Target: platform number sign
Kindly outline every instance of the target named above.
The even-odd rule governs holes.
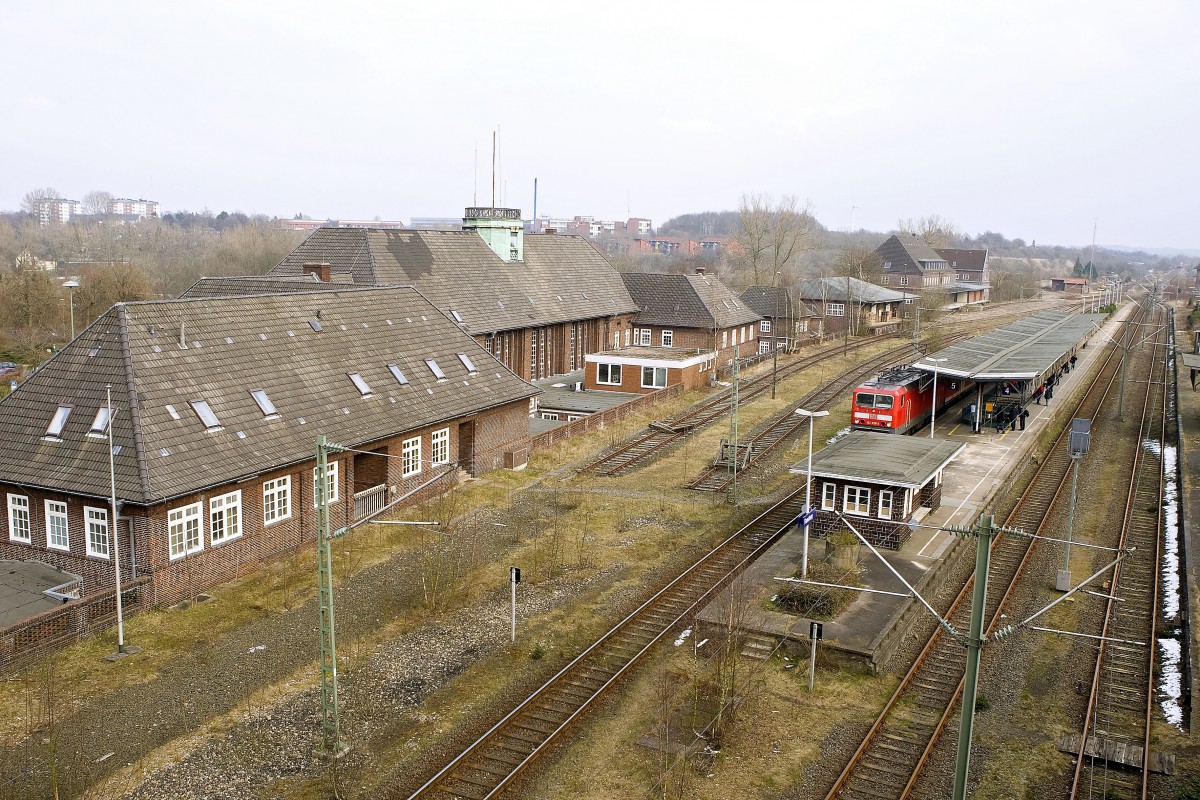
[[[801,527],[811,525],[815,518],[816,508],[810,508],[801,514],[796,521],[796,526]]]

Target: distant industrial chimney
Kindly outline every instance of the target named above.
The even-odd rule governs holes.
[[[520,209],[477,207],[465,208],[462,230],[476,232],[501,259],[511,262],[523,262],[523,227]]]
[[[302,274],[305,276],[314,276],[316,280],[323,282],[331,282],[331,264],[322,262],[320,263],[305,263],[302,267]]]

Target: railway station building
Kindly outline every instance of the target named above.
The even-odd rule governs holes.
[[[859,431],[853,431],[813,455],[811,473],[806,459],[789,469],[794,474],[803,475],[809,484],[815,516],[809,534],[822,538],[847,528],[846,520],[874,546],[897,550],[909,539],[914,524],[940,507],[943,470],[966,446],[960,442]]]
[[[1067,379],[1076,361],[1078,352],[1105,321],[1106,315],[1043,311],[985,334],[951,345],[914,362],[912,367],[945,380],[969,380],[975,383],[973,393],[968,395],[963,417],[977,434],[989,426],[1000,429],[1022,425],[1023,414],[1030,404],[1052,401],[1056,386]]]
[[[78,578],[80,596],[112,588],[118,544],[123,579],[152,576],[153,605],[174,603],[314,541],[316,531],[316,487],[322,479],[329,489],[331,526],[342,527],[452,486],[459,468],[473,474],[523,463],[529,444],[529,407],[538,389],[502,367],[471,337],[410,286],[116,304],[0,402],[0,489],[7,511],[0,519],[0,558],[45,563]],[[318,433],[344,448],[330,456],[327,475],[316,476],[315,453]]]
[[[515,374],[529,381],[583,369],[585,355],[631,344],[631,322],[638,309],[613,265],[584,237],[524,233],[519,209],[467,208],[460,231],[325,227],[316,229],[263,278],[214,278],[198,281],[183,297],[212,297],[237,293],[290,291],[296,281],[342,286],[414,286],[437,308]]]
[[[820,335],[834,336],[845,332],[849,328],[852,335],[882,334],[896,331],[904,320],[906,311],[919,296],[914,292],[897,291],[851,277],[823,277],[801,281],[794,292],[803,304],[811,309],[810,325],[818,325]]]

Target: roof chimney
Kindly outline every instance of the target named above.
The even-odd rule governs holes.
[[[317,280],[321,282],[331,282],[331,264],[324,262],[318,263],[305,263],[302,267],[302,275],[307,276],[312,275]]]
[[[696,274],[699,275],[704,275],[705,273],[705,267],[701,266],[697,266],[699,267],[696,267]]]

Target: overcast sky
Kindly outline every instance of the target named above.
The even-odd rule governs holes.
[[[167,211],[208,209],[322,218],[456,217],[475,200],[490,206],[492,131],[499,128],[501,171],[497,201],[532,216],[534,177],[539,179],[538,213],[663,219],[686,212],[735,208],[742,193],[794,194],[829,228],[891,229],[899,219],[939,213],[971,234],[989,230],[1042,243],[1088,244],[1097,219],[1099,243],[1200,249],[1200,47],[1199,2],[690,2],[224,3],[118,3],[5,0],[0,16],[0,61],[7,79],[0,208],[16,209],[26,190],[49,185],[75,200],[93,189],[158,200]]]

